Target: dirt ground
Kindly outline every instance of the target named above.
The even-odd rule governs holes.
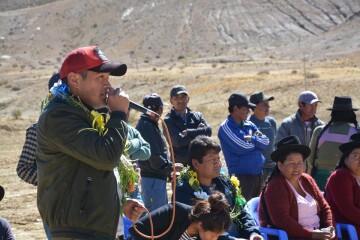
[[[114,79],[114,85],[123,87],[136,102],[141,102],[143,96],[151,92],[158,92],[169,103],[168,95],[170,87],[180,83],[187,87],[191,96],[189,106],[194,110],[202,112],[209,123],[213,128],[213,136],[216,140],[217,128],[227,115],[227,98],[234,92],[243,92],[248,95],[252,92],[262,90],[268,95],[272,95],[276,98],[271,104],[271,114],[277,121],[279,126],[283,118],[295,112],[298,94],[305,89],[315,91],[323,102],[318,110],[318,116],[327,123],[330,113],[326,108],[331,107],[335,95],[352,96],[354,108],[360,106],[358,95],[360,91],[360,65],[359,58],[340,61],[333,61],[313,63],[309,64],[308,73],[312,74],[305,83],[303,72],[298,62],[272,62],[200,65],[182,65],[173,68],[143,69],[130,69],[126,76],[118,80]],[[42,222],[36,206],[36,187],[22,181],[16,174],[16,168],[25,138],[25,130],[39,115],[38,103],[46,94],[46,85],[52,70],[43,70],[38,72],[34,71],[24,72],[8,72],[2,75],[6,80],[0,86],[0,98],[3,103],[0,107],[0,183],[5,189],[5,197],[0,203],[0,216],[8,220],[17,239],[45,239]],[[17,121],[10,115],[14,109],[19,109],[23,114]],[[133,124],[137,119],[139,115],[134,113],[131,117]],[[170,109],[166,108],[165,113]]]
[[[0,121],[0,149],[1,155],[0,182],[5,190],[5,197],[0,203],[0,212],[2,217],[8,220],[15,235],[16,239],[46,239],[42,225],[42,221],[38,212],[36,204],[36,187],[22,181],[16,174],[16,168],[25,138],[25,129],[30,124],[29,120],[23,120],[3,121]]]

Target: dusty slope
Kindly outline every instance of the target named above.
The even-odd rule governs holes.
[[[133,100],[140,102],[143,95],[150,92],[159,92],[167,101],[170,88],[174,84],[180,82],[187,86],[191,96],[190,107],[203,113],[213,128],[215,140],[219,124],[225,119],[227,112],[226,100],[233,91],[240,91],[249,94],[256,90],[264,90],[267,94],[275,96],[275,100],[271,104],[271,114],[280,122],[284,117],[294,112],[296,100],[299,92],[306,88],[317,92],[323,103],[318,112],[319,117],[327,122],[330,113],[324,109],[331,106],[334,95],[350,95],[354,97],[354,106],[360,107],[360,100],[357,96],[360,91],[360,72],[359,63],[347,58],[345,62],[341,61],[317,63],[310,63],[306,70],[313,75],[318,74],[318,78],[308,78],[305,85],[301,67],[303,62],[264,62],[214,64],[181,65],[170,68],[158,68],[155,72],[152,68],[130,69],[128,75],[123,78],[112,79],[114,85],[123,87],[130,95]],[[0,96],[12,94],[11,104],[5,110],[1,110],[0,121],[0,182],[5,188],[7,192],[5,198],[0,204],[0,216],[8,219],[18,239],[44,239],[41,220],[36,207],[36,188],[21,181],[17,176],[15,170],[25,136],[25,129],[38,115],[37,102],[46,92],[47,79],[44,74],[34,79],[21,78],[19,73],[7,73],[9,80],[7,91],[0,92]],[[3,114],[14,105],[22,109],[24,115],[22,120],[12,120],[11,113]],[[13,92],[11,85],[27,82],[31,82],[26,88]],[[138,115],[133,113],[132,118],[133,124],[136,120]],[[23,72],[24,77],[32,72]],[[42,72],[50,72],[52,69],[46,69]]]
[[[237,56],[239,60],[288,57],[294,59],[299,59],[299,45],[311,52],[318,58],[326,58],[329,51],[332,55],[360,49],[357,45],[342,44],[348,42],[358,42],[359,34],[346,34],[359,27],[357,20],[352,27],[344,23],[355,16],[360,10],[360,2],[356,0],[336,1],[283,0],[277,1],[270,0],[188,1],[158,1],[130,0],[118,1],[114,0],[96,1],[76,0],[78,1],[62,0],[38,6],[9,11],[0,12],[0,34],[1,38],[0,54],[12,56],[10,60],[1,62],[2,67],[18,67],[31,69],[46,66],[58,67],[64,56],[69,50],[83,45],[98,44],[113,58],[121,59],[133,65],[164,63],[172,62],[184,57],[190,61],[198,58],[220,56]],[[298,44],[284,50],[283,47],[294,42]],[[331,33],[328,39],[325,33]],[[324,46],[328,50],[322,52]],[[331,35],[337,35],[335,40]],[[321,44],[315,44],[322,40]]]
[[[2,0],[0,6],[0,56],[9,55],[9,59],[0,57],[0,182],[7,191],[5,199],[0,203],[0,216],[8,218],[18,239],[44,239],[41,220],[36,207],[36,188],[22,182],[16,175],[15,169],[25,136],[25,128],[38,117],[40,101],[46,95],[48,78],[59,66],[64,56],[72,49],[83,45],[98,44],[109,59],[121,59],[131,67],[128,74],[121,78],[112,78],[113,86],[120,86],[128,92],[132,100],[139,102],[146,93],[159,92],[167,101],[170,87],[178,82],[187,86],[191,95],[190,107],[203,113],[213,128],[215,139],[219,124],[223,121],[227,113],[226,100],[233,91],[240,91],[249,94],[256,90],[263,90],[276,97],[270,113],[280,122],[284,117],[294,112],[296,99],[299,92],[305,89],[316,91],[323,102],[318,114],[324,120],[329,120],[329,112],[324,109],[331,106],[334,95],[353,95],[354,106],[360,107],[360,100],[357,96],[360,91],[359,18],[360,2],[356,0],[330,1],[290,0],[268,1],[254,0],[202,1],[139,1],[121,0],[88,1],[82,0],[42,1]],[[13,109],[22,112],[22,119],[13,121],[12,114]],[[27,6],[31,3],[49,3],[36,6]],[[132,120],[136,121],[138,114],[133,114]],[[304,69],[308,77],[304,78]]]

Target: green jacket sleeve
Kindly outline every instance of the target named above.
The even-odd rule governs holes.
[[[108,131],[102,136],[93,128],[91,119],[84,110],[79,107],[65,105],[60,109],[53,110],[49,109],[49,112],[46,116],[44,127],[40,131],[46,132],[47,138],[51,139],[51,143],[62,152],[99,170],[107,170],[112,171],[118,163],[123,152],[126,141],[128,128],[125,121],[125,113],[117,111],[113,112],[105,126]]]

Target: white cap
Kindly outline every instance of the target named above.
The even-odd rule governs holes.
[[[298,101],[298,103],[312,104],[317,102],[321,102],[318,98],[316,94],[314,92],[308,91],[303,91],[300,95]]]

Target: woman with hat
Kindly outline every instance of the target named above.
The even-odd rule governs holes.
[[[291,135],[280,140],[277,144],[277,149],[271,154],[271,158],[276,164],[275,168],[264,187],[260,196],[259,213],[260,226],[282,229],[287,232],[289,239],[335,239],[335,231],[330,208],[312,177],[304,173],[305,166],[303,161],[310,155],[310,148],[301,144],[297,136]]]
[[[339,150],[343,153],[337,166],[335,171],[330,176],[326,186],[326,199],[330,206],[334,216],[335,221],[341,223],[348,223],[354,225],[357,231],[358,236],[360,236],[360,163],[360,132],[351,136],[350,141],[347,143],[340,145]]]
[[[334,169],[341,156],[341,152],[339,150],[339,145],[348,142],[351,136],[358,131],[358,124],[355,113],[358,109],[352,107],[352,101],[351,97],[335,96],[332,108],[328,108],[331,112],[331,120],[325,125],[317,127],[314,131],[310,145],[311,153],[307,161],[308,167],[308,173],[310,173],[317,183],[321,191],[324,191],[326,182],[331,173]]]

